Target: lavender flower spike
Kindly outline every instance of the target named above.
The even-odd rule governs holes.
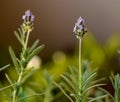
[[[75,24],[73,31],[76,35],[78,37],[76,38],[83,37],[84,35],[87,31],[87,29],[83,18],[81,17],[80,16]]]
[[[35,17],[30,10],[28,10],[25,12],[25,16],[24,14],[22,18],[25,22],[30,21],[28,22],[33,22]]]

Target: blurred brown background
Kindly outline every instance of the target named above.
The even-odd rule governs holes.
[[[8,54],[8,45],[12,45],[14,50],[16,50],[15,52],[20,50],[20,46],[15,37],[12,31],[17,30],[17,29],[22,22],[22,16],[27,9],[30,9],[36,17],[34,22],[35,28],[31,35],[30,41],[32,42],[38,38],[39,40],[40,38],[40,42],[45,44],[46,46],[42,54],[46,57],[50,55],[53,52],[57,50],[71,50],[75,45],[77,41],[72,31],[73,29],[74,24],[79,16],[82,16],[86,21],[89,31],[91,31],[95,36],[97,40],[101,43],[105,42],[109,36],[115,32],[120,32],[120,0],[1,0],[0,3],[0,56],[1,64],[6,64],[6,60],[8,59],[9,52]]]

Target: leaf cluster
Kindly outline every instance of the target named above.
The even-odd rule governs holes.
[[[66,74],[61,75],[62,79],[63,79],[61,83],[60,81],[60,84],[58,84],[55,82],[53,83],[57,86],[58,86],[65,96],[72,102],[76,101],[77,102],[93,102],[101,99],[107,96],[108,95],[105,95],[93,98],[91,97],[89,97],[89,90],[100,86],[104,85],[106,84],[101,84],[97,83],[101,80],[97,80],[95,79],[97,72],[95,71],[91,72],[90,69],[89,63],[88,62],[84,62],[86,63],[83,63],[82,70],[83,68],[82,83],[82,87],[80,91],[78,83],[79,82],[78,79],[78,69],[74,67],[69,67],[69,72],[64,73]],[[81,94],[81,95],[79,94],[80,92]]]

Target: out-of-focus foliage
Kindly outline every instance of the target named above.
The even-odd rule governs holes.
[[[111,71],[120,72],[120,58],[118,54],[118,50],[120,47],[120,34],[114,34],[110,37],[108,39],[105,44],[100,44],[96,39],[91,33],[88,33],[84,40],[83,39],[82,52],[82,60],[88,60],[91,64],[91,69],[93,70],[97,68],[98,70],[98,77],[104,77],[102,76],[109,77]],[[57,78],[59,78],[60,74],[67,70],[69,65],[71,65],[77,67],[78,67],[78,46],[76,46],[74,53],[71,55],[65,54],[62,52],[60,52],[61,53],[59,57],[59,52],[56,52],[53,54],[53,58],[54,60],[50,62],[45,65],[51,73],[55,75],[54,77]],[[58,54],[55,60],[54,55]]]
[[[114,90],[114,97],[113,98],[114,102],[119,102],[120,98],[120,74],[113,75],[113,73],[110,77]]]
[[[87,35],[83,41],[82,50],[82,59],[85,60],[87,59],[90,63],[91,61],[91,70],[95,70],[97,67],[98,72],[97,73],[97,78],[105,78],[104,82],[106,83],[110,83],[109,78],[111,71],[115,71],[113,72],[119,71],[120,66],[119,57],[118,53],[117,53],[120,46],[119,40],[120,36],[119,34],[115,34],[111,36],[105,44],[103,44],[103,45],[98,42],[97,41],[91,33]],[[69,55],[59,51],[54,53],[53,56],[53,60],[42,67],[46,67],[51,74],[54,75],[54,80],[56,81],[61,80],[60,75],[64,73],[64,72],[68,70],[68,66],[71,65],[77,67],[78,67],[78,54],[77,50],[78,48],[76,45],[76,49],[73,55]],[[113,43],[115,44],[112,44]]]
[[[90,66],[88,62],[86,60],[82,65],[82,70],[83,68],[82,74],[83,72],[81,79],[82,80],[81,83],[81,89],[79,88],[79,84],[80,82],[78,78],[79,72],[78,68],[73,67],[69,67],[69,72],[64,73],[66,74],[61,75],[61,76],[63,80],[58,84],[54,82],[56,86],[58,86],[67,98],[72,102],[90,102],[97,101],[107,96],[108,95],[100,95],[97,97],[90,97],[90,91],[89,93],[90,89],[91,89],[102,86],[102,85],[106,85],[105,84],[101,84],[97,83],[102,79],[98,80],[95,80],[95,77],[97,73],[96,72],[98,71],[92,71],[90,70]],[[94,94],[96,94],[95,92]]]
[[[114,34],[108,38],[108,40],[104,43],[106,44],[101,44],[96,40],[92,34],[88,34],[83,41],[83,45],[82,54],[83,59],[85,59],[89,60],[92,64],[92,69],[95,70],[93,69],[97,67],[98,69],[98,77],[109,77],[111,71],[120,72],[119,56],[117,52],[118,52],[118,50],[120,47],[120,34]]]
[[[61,51],[56,51],[53,55],[52,60],[44,64],[44,62],[42,65],[33,76],[26,80],[26,83],[23,84],[24,96],[30,95],[31,94],[35,94],[35,96],[32,96],[24,100],[24,102],[65,102],[69,102],[69,101],[62,93],[53,83],[53,81],[57,81],[58,82],[63,79],[61,79],[61,74],[69,70],[68,66],[71,65],[76,67],[77,69],[78,65],[78,48],[76,45],[75,51],[70,55]],[[106,77],[106,79],[109,79],[109,74],[110,76],[111,71],[118,72],[120,72],[120,57],[118,53],[118,49],[120,49],[120,41],[119,43],[120,34],[115,34],[110,37],[103,45],[98,42],[91,33],[87,33],[89,34],[84,38],[82,48],[82,59],[85,60],[87,59],[91,64],[91,70],[95,70],[96,68],[98,69],[97,78]],[[9,102],[4,100],[8,98],[2,94],[8,92],[7,88],[5,91],[0,92],[0,102]],[[15,72],[12,68],[8,68],[10,69],[7,69],[8,73],[10,76],[13,75],[12,77],[16,78],[16,76]],[[4,81],[3,83],[1,80],[2,85],[0,85],[1,88],[4,85],[8,85],[8,83]],[[106,81],[105,79],[105,83],[109,83]],[[93,90],[92,93],[94,92]]]

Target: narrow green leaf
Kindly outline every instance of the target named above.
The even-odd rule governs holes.
[[[2,91],[8,88],[12,87],[16,85],[16,83],[13,84],[2,88],[1,87],[0,91]]]
[[[61,76],[68,84],[68,86],[69,84],[71,88],[75,91],[76,91],[74,85],[73,84],[66,76],[62,75]]]
[[[106,90],[102,88],[98,87],[98,89],[104,92],[110,96],[113,101],[115,101],[113,96]]]
[[[24,70],[22,63],[17,57],[16,59],[19,65],[19,68],[21,68],[21,70]]]
[[[23,32],[21,28],[18,28],[19,33],[21,41],[24,41]]]
[[[9,64],[7,65],[6,65],[0,68],[0,72],[1,71],[9,67],[11,65]]]
[[[115,80],[115,76],[113,72],[111,72],[111,76],[113,80]]]
[[[70,66],[69,65],[69,69],[71,73],[71,74],[76,76],[76,73],[78,73],[78,68]]]
[[[88,91],[89,89],[102,86],[107,84],[96,84],[91,86],[90,86],[86,89],[85,89],[83,93]]]
[[[35,94],[23,97],[19,98],[19,100],[25,99],[28,98],[35,96],[41,96],[45,94],[46,93],[39,93],[41,94],[37,93],[39,94]]]
[[[36,40],[33,44],[29,50],[29,54],[30,53],[38,46],[39,42],[39,40]]]
[[[71,102],[74,102],[70,96],[68,95],[67,94],[62,87],[55,82],[53,80],[53,84],[55,84],[63,93]]]
[[[86,78],[84,82],[83,80],[82,87],[84,89],[86,89],[86,84],[87,86],[89,82],[90,83],[93,78],[95,77],[96,73],[95,71],[94,73],[90,74],[87,78],[87,80]]]
[[[23,45],[23,43],[17,31],[14,31],[14,33],[19,42]]]
[[[13,85],[13,83],[9,76],[5,73],[5,75],[10,84]],[[16,87],[12,86],[13,89],[16,89],[14,88]]]
[[[30,56],[27,57],[27,62],[30,61],[33,56],[38,54],[44,47],[44,45],[42,45],[38,47],[31,52],[32,53],[28,55]]]
[[[11,45],[9,48],[9,52],[14,65],[16,70],[18,73],[19,75],[19,66],[17,61],[16,58],[15,54],[12,48],[11,49]]]
[[[69,69],[71,74],[67,73],[69,74],[66,74],[67,77],[71,77],[70,78],[74,84],[76,84],[78,80],[77,78],[78,76],[77,77],[78,69],[74,67],[70,67],[69,65]],[[73,78],[73,76],[74,76],[74,77]]]
[[[110,77],[109,77],[113,87],[115,88],[115,84],[113,79],[111,75]]]
[[[105,81],[106,78],[102,77],[104,78],[100,78],[92,81],[91,83],[94,84],[99,83],[103,81]]]
[[[102,95],[104,96],[100,96],[92,99],[87,102],[96,102],[94,101],[99,100],[108,96],[109,95]]]
[[[70,86],[69,88],[69,85],[64,82],[62,82],[58,84],[65,90],[63,91],[66,91],[70,93],[70,96],[73,96],[71,95],[77,93],[75,92],[74,91]]]
[[[22,31],[21,36],[21,38],[24,42],[25,40],[26,34],[26,30],[22,27],[24,26],[19,27],[21,28],[21,33]]]

